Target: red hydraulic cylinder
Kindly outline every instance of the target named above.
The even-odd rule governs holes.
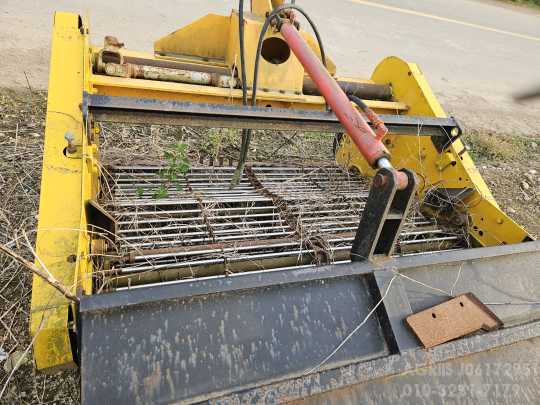
[[[359,112],[353,106],[347,96],[337,83],[335,79],[331,77],[327,70],[319,59],[305,41],[296,28],[287,20],[283,20],[280,31],[290,48],[301,63],[317,87],[320,93],[325,99],[361,153],[372,167],[377,167],[377,161],[382,158],[389,157],[389,153],[383,144]]]

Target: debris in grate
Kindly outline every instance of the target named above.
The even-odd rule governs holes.
[[[319,265],[349,261],[351,245],[358,227],[368,193],[370,179],[346,171],[335,165],[271,165],[258,163],[248,166],[237,188],[229,190],[230,179],[234,172],[234,166],[192,166],[186,175],[169,188],[167,197],[157,199],[152,196],[164,181],[159,175],[160,165],[111,166],[107,170],[109,175],[102,189],[106,191],[99,202],[112,215],[118,227],[114,257],[109,258],[103,267],[104,283],[98,290],[190,278],[250,271]],[[425,218],[417,210],[408,219],[399,240],[396,254],[407,255],[460,248],[464,245],[463,234],[458,231],[440,227],[435,220]]]

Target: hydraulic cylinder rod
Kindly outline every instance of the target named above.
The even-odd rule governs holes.
[[[292,51],[298,59],[317,87],[320,93],[325,99],[363,156],[373,168],[387,168],[391,167],[389,159],[390,154],[386,148],[357,109],[353,107],[348,97],[305,41],[296,28],[289,20],[281,20],[280,32]],[[408,180],[405,174],[398,172],[398,189],[406,188]]]

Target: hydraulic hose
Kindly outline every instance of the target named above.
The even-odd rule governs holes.
[[[375,138],[381,141],[388,132],[388,130],[384,123],[374,111],[368,107],[366,103],[363,100],[356,96],[351,94],[347,94],[347,97],[358,106],[370,121],[375,130]]]
[[[300,7],[295,5],[293,0],[292,4],[284,4],[275,8],[266,18],[259,36],[257,49],[255,59],[253,86],[251,104],[256,107],[256,99],[258,83],[258,76],[260,57],[262,50],[263,41],[269,26],[274,18],[278,16],[283,10],[292,9],[299,11],[306,19],[312,28],[317,40],[321,56],[322,63],[326,68],[326,58],[322,41],[318,29],[307,13]],[[246,161],[253,130],[242,130],[242,140],[239,161],[230,186],[231,190],[239,183]],[[241,23],[239,29],[240,30],[241,65],[243,56],[243,24]],[[240,21],[243,21],[243,12],[239,16]],[[245,83],[243,74],[241,82]],[[242,84],[243,90],[246,86]],[[243,1],[241,1],[242,7],[243,5]]]
[[[242,90],[242,98],[244,107],[248,105],[246,80],[245,61],[245,52],[244,29],[244,0],[239,0],[239,19],[238,17],[239,24],[238,28],[239,32],[241,76]],[[244,168],[250,141],[252,133],[252,129],[242,129],[242,137],[239,161],[232,179],[231,181],[230,188],[232,189],[237,186],[240,181]]]
[[[312,28],[317,40],[321,56],[322,63],[326,68],[326,57],[321,37],[315,24],[304,10],[293,3],[291,4],[284,4],[281,6],[277,7],[269,14],[265,20],[263,27],[259,36],[257,50],[255,58],[255,62],[253,82],[252,101],[252,105],[256,106],[256,100],[259,65],[264,37],[269,26],[272,20],[285,10],[292,9],[299,11],[306,19]]]

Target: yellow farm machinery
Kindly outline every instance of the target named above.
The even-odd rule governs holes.
[[[91,45],[88,23],[76,14],[57,12],[54,18],[38,234],[36,245],[37,266],[46,270],[71,293],[65,295],[36,275],[33,284],[31,320],[36,368],[44,371],[80,366],[82,403],[280,403],[308,398],[313,401],[394,403],[413,394],[417,370],[445,363],[450,371],[457,370],[456,358],[482,359],[487,351],[540,335],[538,298],[540,244],[501,210],[475,166],[461,138],[460,124],[444,112],[418,66],[392,56],[380,62],[369,79],[339,77],[314,23],[300,6],[273,0],[252,0],[248,11],[241,5],[228,16],[209,14],[155,42],[153,55],[129,50],[116,37],[106,36],[103,46]],[[226,130],[241,140],[234,156],[193,155],[189,141],[166,153],[165,159],[122,159],[132,140],[131,127],[180,128],[190,133],[211,136],[199,128]],[[253,144],[261,134],[276,142],[286,132],[300,145],[314,136],[329,139],[328,159],[252,159]],[[106,129],[121,131],[123,147],[103,140]],[[464,376],[455,371],[445,381],[460,384]],[[493,384],[494,373],[479,376],[484,384]],[[391,376],[397,384],[380,384],[381,378]],[[438,385],[441,375],[423,379]],[[431,391],[441,401],[448,397]]]

